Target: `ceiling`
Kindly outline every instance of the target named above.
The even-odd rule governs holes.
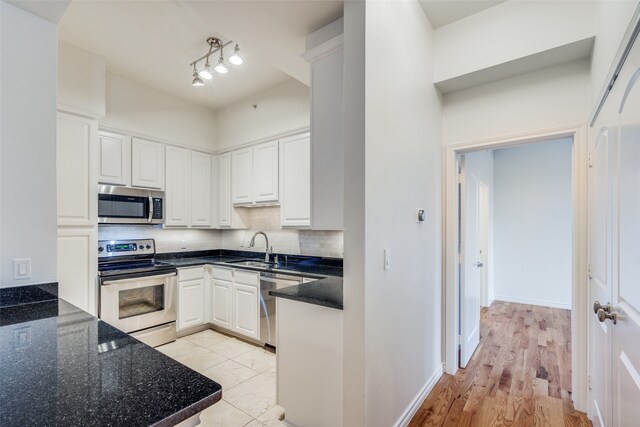
[[[59,35],[61,39],[106,57],[108,71],[161,90],[173,95],[213,109],[218,108],[293,78],[309,85],[309,65],[299,56],[305,51],[305,36],[342,16],[342,1],[321,0],[273,1],[269,0],[201,1],[160,0],[154,1],[87,1],[73,0],[60,21]],[[191,86],[192,71],[188,64],[209,50],[205,41],[208,36],[216,36],[225,41],[232,39],[240,44],[245,63],[241,66],[227,65],[232,69],[225,75],[216,75],[202,87]],[[229,56],[232,49],[226,48],[225,56]]]
[[[475,14],[506,1],[507,0],[418,0],[433,28],[436,29],[456,21]]]

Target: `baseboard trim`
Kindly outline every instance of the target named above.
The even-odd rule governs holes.
[[[571,304],[565,304],[547,301],[528,299],[498,295],[496,295],[493,301],[498,301],[518,303],[557,308],[571,310]]]
[[[444,373],[444,365],[441,364],[439,367],[428,380],[409,406],[404,412],[395,425],[395,427],[406,427],[409,423],[431,391]]]

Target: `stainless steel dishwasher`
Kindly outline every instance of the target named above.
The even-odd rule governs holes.
[[[265,347],[269,347],[275,350],[277,333],[276,328],[276,297],[269,295],[269,291],[297,285],[303,283],[303,278],[295,276],[263,272],[260,275],[260,341],[265,343]]]

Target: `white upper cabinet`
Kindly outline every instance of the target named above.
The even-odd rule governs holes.
[[[343,108],[343,36],[340,34],[309,49],[303,56],[311,65],[311,142],[312,176],[311,183],[312,209],[311,216],[313,229],[322,230],[340,230],[344,228],[343,212],[344,208],[344,135]],[[315,33],[314,40],[325,31],[326,26]]]
[[[191,187],[192,193],[191,202],[191,222],[192,226],[203,227],[212,227],[212,155],[195,151],[191,151]]]
[[[190,181],[191,177],[190,172],[190,150],[172,146],[166,146],[166,213],[165,226],[188,226],[190,223]]]
[[[253,147],[253,203],[270,202],[277,202],[279,193],[278,182],[279,182],[278,163],[278,140],[257,145]]]
[[[66,114],[59,112],[57,123],[56,161],[57,177],[57,213],[58,225],[93,226],[97,221],[97,182],[95,177],[97,126],[97,121]]]
[[[253,149],[250,147],[231,152],[231,169],[232,177],[231,181],[232,191],[232,200],[233,204],[249,204],[253,203]]]
[[[164,144],[156,142],[133,138],[132,141],[132,155],[131,182],[132,186],[137,187],[149,188],[162,190],[165,186],[164,172],[165,162],[164,160],[165,150]]]
[[[287,227],[307,227],[311,225],[311,151],[310,135],[307,133],[302,135],[280,140],[280,170],[281,192],[280,196],[281,208],[281,225]]]
[[[218,225],[223,228],[247,228],[248,220],[248,212],[239,212],[247,209],[237,209],[233,207],[232,200],[232,171],[232,166],[231,153],[226,153],[218,156],[218,169],[218,204],[217,208],[218,214]]]
[[[108,132],[100,132],[98,140],[98,183],[103,184],[129,186],[131,185],[131,138],[126,136]]]
[[[237,205],[249,205],[265,203],[277,203],[279,199],[279,171],[278,167],[279,157],[278,141],[273,141],[237,150],[231,153],[232,189],[232,204]]]

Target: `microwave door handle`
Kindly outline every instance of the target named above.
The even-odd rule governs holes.
[[[151,223],[153,218],[154,213],[153,202],[153,198],[152,196],[148,196],[149,206],[149,212],[148,219],[148,223]]]

